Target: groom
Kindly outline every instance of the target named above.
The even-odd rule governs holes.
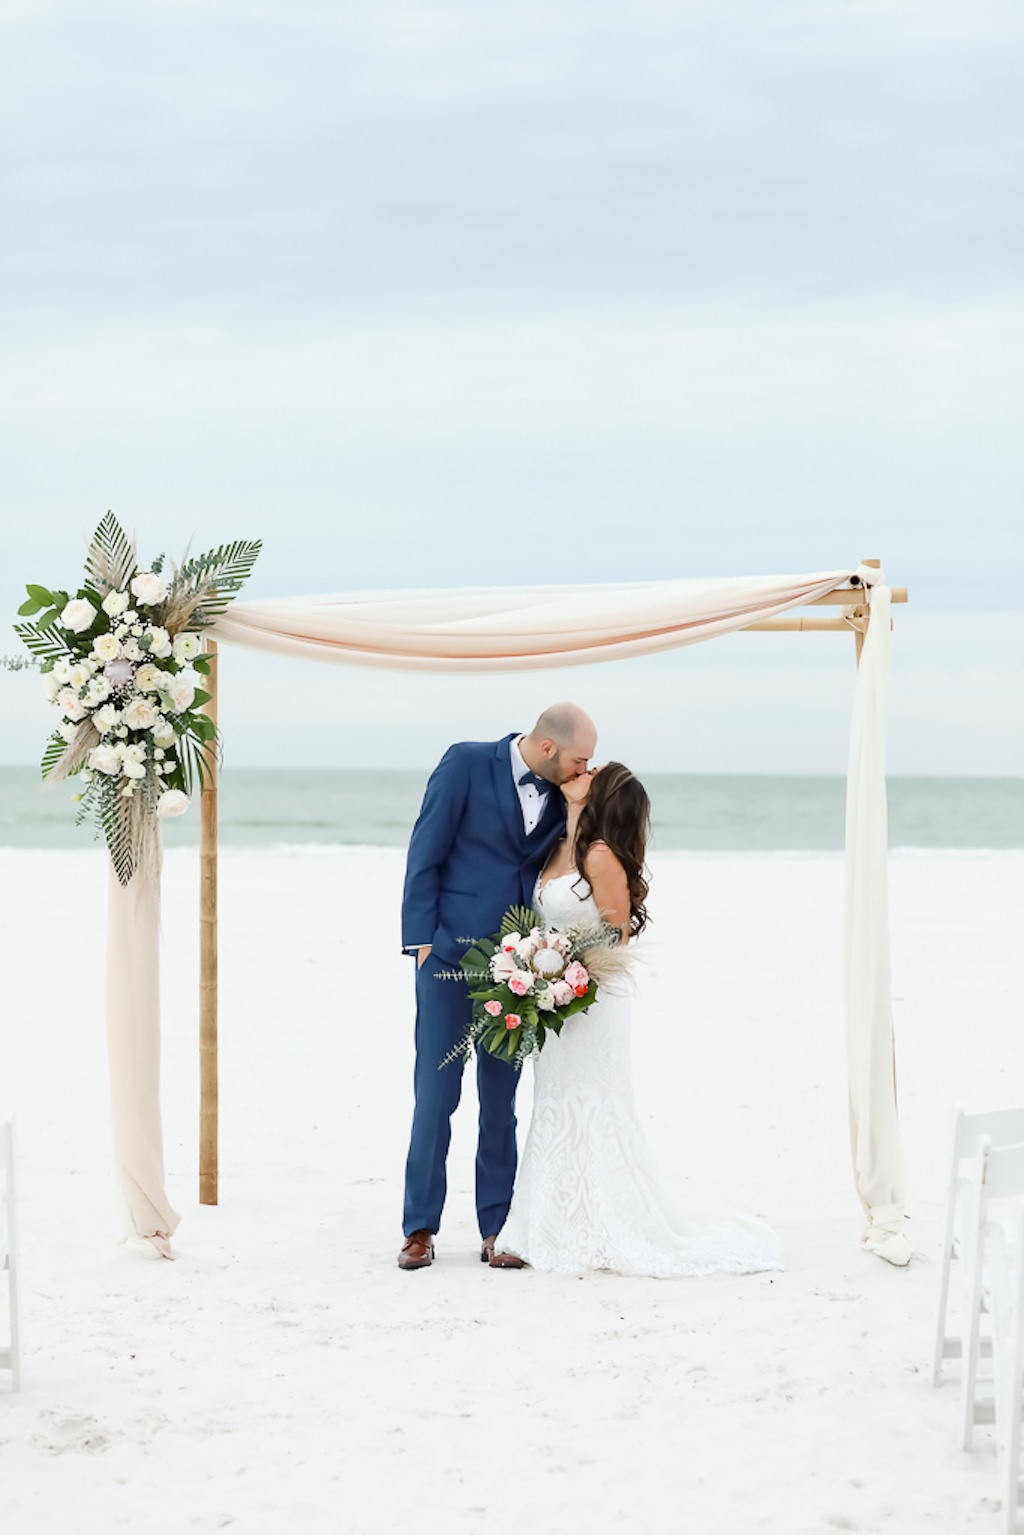
[[[403,1270],[430,1266],[446,1193],[446,1160],[450,1139],[450,1120],[461,1095],[463,1057],[439,1068],[439,1064],[464,1037],[472,1010],[464,979],[445,979],[444,972],[457,971],[468,941],[497,931],[507,910],[515,905],[533,906],[534,883],[551,847],[564,832],[567,810],[558,786],[584,773],[596,747],[596,729],[587,715],[576,704],[562,703],[546,709],[528,735],[513,734],[491,743],[464,742],[450,747],[432,774],[410,842],[402,911],[402,950],[417,955],[415,1105],[406,1172],[403,1245],[398,1261]],[[517,1162],[514,1101],[519,1072],[482,1050],[477,1052],[479,1134],[476,1164],[476,1202],[483,1260],[495,1267],[522,1267],[521,1261],[493,1251],[509,1207]]]

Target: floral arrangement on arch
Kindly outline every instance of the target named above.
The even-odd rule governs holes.
[[[441,1064],[469,1054],[474,1045],[517,1066],[543,1049],[548,1035],[558,1035],[568,1018],[593,1006],[600,984],[630,971],[632,954],[621,947],[621,931],[602,922],[561,930],[551,927],[537,911],[516,906],[508,911],[497,934],[473,942],[461,959],[461,972],[452,972],[452,978],[465,978],[474,1009],[465,1036]]]
[[[63,715],[45,749],[41,763],[44,780],[54,782],[76,775],[80,783],[78,825],[91,813],[106,843],[120,883],[126,886],[137,871],[153,878],[159,863],[158,819],[185,812],[196,786],[204,782],[208,752],[218,749],[215,725],[201,710],[211,695],[200,686],[211,665],[203,655],[202,631],[223,613],[252,570],[261,542],[235,542],[167,570],[163,554],[145,568],[138,565],[135,546],[109,512],[98,526],[88,549],[84,582],[75,594],[31,584],[19,615],[36,621],[15,624],[15,632],[40,663],[47,697]]]

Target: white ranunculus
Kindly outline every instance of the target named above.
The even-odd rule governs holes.
[[[151,572],[140,572],[132,580],[130,584],[131,592],[143,606],[152,606],[166,599],[169,590],[168,583],[160,576]]]
[[[175,789],[166,789],[161,795],[157,803],[157,814],[161,817],[172,817],[185,813],[189,807],[190,801],[183,791]]]
[[[58,728],[58,733],[65,742],[70,745],[75,738],[78,732],[78,725],[69,723],[63,723]]]
[[[132,763],[136,765],[143,765],[145,761],[145,747],[140,743],[125,743],[118,748],[123,761]]]
[[[127,593],[111,590],[104,598],[102,602],[102,609],[111,617],[116,617],[124,613],[130,604],[130,599]]]
[[[61,685],[66,684],[69,680],[72,663],[67,659],[60,659],[55,662],[52,674]]]
[[[98,636],[93,644],[92,654],[101,662],[105,663],[120,656],[122,648],[120,642],[114,634],[108,632]]]
[[[200,654],[202,647],[202,640],[199,634],[188,632],[181,632],[174,636],[172,648],[174,657],[179,663],[189,662]]]
[[[108,703],[96,710],[93,716],[93,723],[101,735],[106,735],[116,725],[120,722],[120,713],[113,705]]]
[[[158,745],[165,748],[170,746],[175,742],[176,734],[172,725],[165,719],[160,719],[152,730],[152,740]]]
[[[172,643],[167,630],[159,626],[151,626],[144,631],[150,642],[147,653],[159,659],[164,659],[172,655]]]
[[[122,717],[125,724],[132,730],[148,730],[155,724],[157,717],[157,711],[153,704],[146,698],[137,694],[132,697],[123,713]]]
[[[96,610],[90,602],[84,599],[73,599],[66,606],[60,616],[61,623],[65,628],[77,633],[83,632],[90,628],[96,618]]]
[[[194,679],[192,675],[184,672],[172,678],[169,686],[166,690],[176,713],[180,713],[190,708],[194,702],[195,690]]]
[[[139,662],[143,660],[143,653],[138,644],[133,638],[122,642],[122,656],[127,659],[134,662]]]
[[[88,766],[81,768],[79,775],[82,783],[88,786],[94,781],[94,773]]]
[[[553,988],[550,985],[541,990],[537,990],[534,996],[535,1003],[539,1010],[544,1011],[553,1011],[555,1007],[555,1000]]]
[[[69,719],[76,722],[82,720],[86,715],[88,711],[79,699],[76,692],[69,688],[64,688],[59,694],[56,701],[58,705]]]
[[[89,706],[93,708],[103,703],[109,695],[111,690],[110,685],[106,678],[102,676],[98,676],[91,679],[86,690],[85,699]]]
[[[162,685],[166,674],[152,664],[148,663],[139,668],[135,678],[135,685],[137,690],[142,693],[157,692]]]
[[[89,681],[95,670],[94,664],[86,660],[80,660],[72,665],[67,680],[73,688],[80,689]]]
[[[117,775],[120,771],[121,765],[121,758],[119,752],[113,747],[100,744],[92,749],[88,757],[88,765],[93,770],[111,776]]]
[[[48,673],[44,673],[42,677],[43,686],[46,697],[50,702],[54,702],[63,685],[68,679],[58,677],[56,668]]]
[[[146,778],[146,768],[144,764],[126,760],[122,763],[122,772],[125,777],[132,780],[140,780]]]

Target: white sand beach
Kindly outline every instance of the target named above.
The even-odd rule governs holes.
[[[103,1031],[104,854],[0,850],[3,993],[0,1107],[18,1114],[25,1384],[13,1397],[0,1376],[0,1526],[6,1535],[238,1532],[605,1531],[815,1535],[837,1531],[994,1533],[999,1529],[992,1431],[981,1429],[974,1454],[958,1449],[956,1388],[929,1386],[939,1220],[952,1102],[982,1107],[1024,1102],[1024,1031],[1021,1027],[1021,854],[896,854],[891,885],[900,1104],[909,1164],[912,1265],[899,1271],[857,1249],[862,1222],[849,1167],[841,1000],[841,857],[660,855],[653,860],[652,925],[634,1018],[637,1098],[668,1181],[695,1220],[736,1208],[764,1216],[784,1241],[786,1273],[667,1282],[490,1271],[479,1264],[471,1195],[475,1097],[468,1082],[450,1159],[450,1198],[432,1270],[399,1272],[401,1185],[411,1103],[412,973],[396,947],[402,853],[378,848],[224,854],[221,867],[221,1205],[197,1206],[197,856],[169,854],[164,875],[164,1117],[171,1195],[182,1216],[174,1262],[142,1262],[115,1245]],[[528,1071],[521,1091],[520,1135],[530,1112]]]

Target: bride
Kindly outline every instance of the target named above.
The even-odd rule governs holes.
[[[533,1114],[508,1217],[496,1245],[495,1266],[521,1267],[523,1260],[536,1269],[570,1274],[599,1269],[630,1275],[670,1278],[719,1272],[745,1273],[783,1268],[774,1234],[763,1223],[743,1216],[701,1230],[680,1217],[662,1184],[638,1120],[631,1091],[630,998],[604,984],[597,1002],[587,1011],[570,1018],[536,1058]],[[624,765],[614,762],[561,785],[569,807],[566,833],[538,878],[534,903],[550,925],[565,929],[599,916],[622,931],[624,942],[640,934],[646,924],[644,862],[650,803],[642,785]]]

